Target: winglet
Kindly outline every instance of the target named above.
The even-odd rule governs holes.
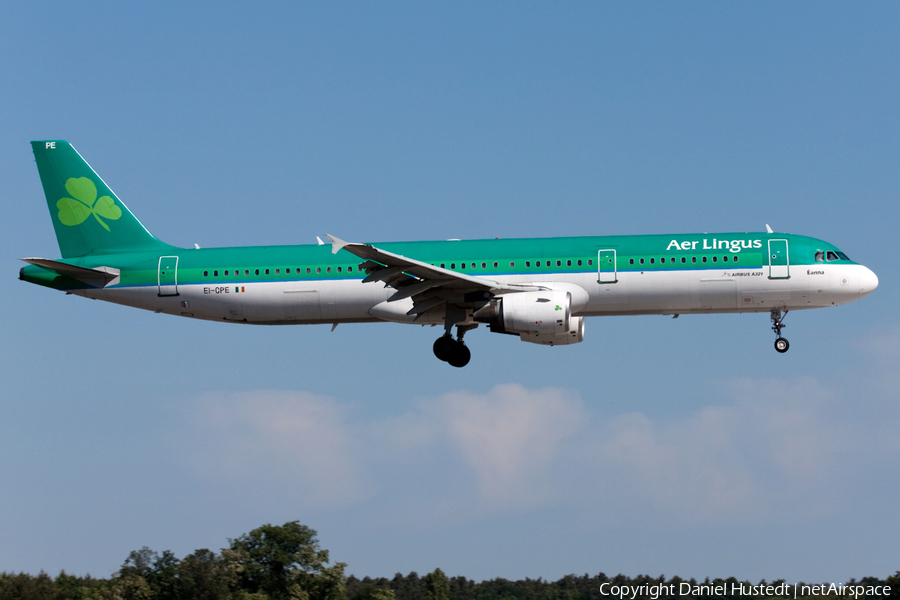
[[[320,245],[325,245],[325,244],[318,235],[317,237],[316,235],[317,244]]]
[[[768,234],[774,233],[771,227],[767,224],[766,225],[766,229]]]
[[[326,234],[326,236],[332,243],[332,253],[335,254],[350,243],[329,234]]]

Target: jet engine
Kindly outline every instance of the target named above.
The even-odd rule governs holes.
[[[565,290],[548,290],[536,292],[519,292],[501,295],[473,313],[474,320],[488,324],[490,331],[520,336],[522,341],[544,345],[564,345],[582,342],[584,333],[584,317],[572,317],[572,294]]]

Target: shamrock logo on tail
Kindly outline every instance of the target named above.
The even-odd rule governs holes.
[[[65,197],[58,200],[57,204],[59,220],[65,225],[70,226],[78,225],[85,221],[92,214],[104,229],[110,231],[109,226],[101,219],[117,220],[122,216],[122,212],[110,196],[103,196],[98,199],[96,185],[88,178],[83,177],[79,178],[70,178],[66,181],[65,188],[74,198]]]

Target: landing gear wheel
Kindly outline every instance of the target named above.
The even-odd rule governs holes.
[[[788,351],[789,347],[789,343],[787,339],[779,337],[775,341],[774,345],[776,350],[780,353],[784,353]]]
[[[459,368],[466,366],[469,362],[471,358],[471,352],[462,342],[453,342],[454,346],[452,351],[447,361],[450,365]]]
[[[433,345],[433,352],[438,359],[442,361],[447,362],[452,354],[457,343],[450,335],[444,335],[436,340]]]

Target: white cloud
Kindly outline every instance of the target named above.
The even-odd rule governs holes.
[[[436,401],[430,411],[444,423],[448,434],[478,477],[479,489],[485,500],[494,505],[523,508],[543,503],[551,498],[553,486],[546,476],[560,447],[588,417],[583,405],[573,392],[551,388],[528,390],[517,384],[495,386],[489,393],[480,395],[462,392],[447,394]]]
[[[887,418],[878,431],[845,419],[848,397],[809,378],[786,380],[741,378],[716,383],[722,403],[676,420],[660,420],[637,412],[604,418],[575,392],[551,388],[533,390],[514,384],[499,385],[485,393],[456,392],[421,401],[416,408],[391,418],[349,423],[345,410],[335,400],[302,392],[267,391],[203,396],[196,404],[190,457],[203,476],[231,482],[250,483],[298,500],[303,506],[343,508],[372,498],[403,513],[404,518],[432,522],[479,518],[486,513],[557,506],[583,510],[597,524],[634,520],[677,526],[795,522],[832,513],[853,497],[852,479],[896,463],[885,451],[884,439],[897,423],[896,417]]]
[[[649,507],[677,522],[742,522],[781,518],[787,514],[797,515],[793,509],[798,501],[804,503],[804,515],[811,515],[830,509],[830,496],[824,493],[832,476],[839,476],[840,425],[824,417],[831,394],[809,378],[789,382],[741,379],[721,383],[722,391],[731,397],[729,404],[708,407],[689,417],[670,423],[656,423],[639,413],[615,417],[604,429],[593,431],[593,449],[587,451],[598,466],[597,476],[610,482],[620,501],[632,501],[644,508]]]
[[[275,488],[307,505],[348,505],[364,497],[366,488],[358,463],[359,448],[344,420],[343,411],[333,399],[308,393],[264,390],[253,392],[205,395],[196,403],[193,416],[197,429],[191,441],[189,453],[194,464],[204,476],[219,480],[248,482],[263,489]]]

